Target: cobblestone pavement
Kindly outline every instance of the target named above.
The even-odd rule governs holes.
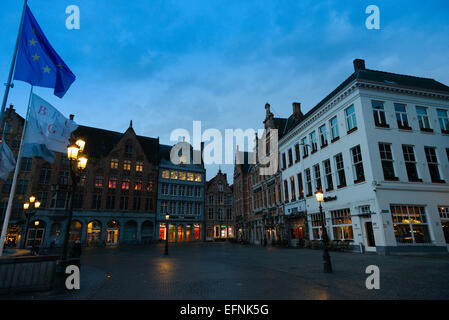
[[[168,257],[163,255],[164,245],[140,246],[113,248],[88,248],[83,251],[81,273],[81,290],[63,295],[55,295],[51,293],[25,294],[0,298],[16,299],[193,299],[330,299],[449,299],[449,256],[381,256],[377,255],[341,252],[330,252],[334,271],[334,274],[323,274],[322,269],[322,251],[307,249],[290,249],[274,247],[253,247],[227,243],[190,243],[186,244],[170,244]],[[365,286],[366,277],[365,270],[368,265],[377,265],[380,269],[380,290],[368,290]]]

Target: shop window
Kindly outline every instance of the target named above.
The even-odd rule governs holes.
[[[333,231],[333,240],[353,240],[353,233],[352,222],[350,212],[348,208],[346,209],[331,211]]]
[[[424,206],[398,205],[391,205],[390,208],[393,221],[394,231],[395,236],[398,243],[430,243],[430,238],[427,220]]]

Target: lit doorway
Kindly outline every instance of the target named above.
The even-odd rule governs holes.
[[[114,220],[112,220],[107,224],[106,235],[106,245],[117,245],[118,243],[118,239],[120,226],[118,222]]]

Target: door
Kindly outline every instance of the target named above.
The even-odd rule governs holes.
[[[366,251],[376,251],[376,247],[374,233],[372,223],[371,221],[367,221],[364,223],[365,229],[365,245]]]

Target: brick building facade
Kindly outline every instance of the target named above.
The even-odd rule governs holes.
[[[234,238],[235,232],[235,222],[233,208],[233,186],[228,185],[227,174],[219,170],[216,176],[206,183],[206,189],[205,217],[206,233],[206,241],[210,241],[225,240],[230,238]]]

